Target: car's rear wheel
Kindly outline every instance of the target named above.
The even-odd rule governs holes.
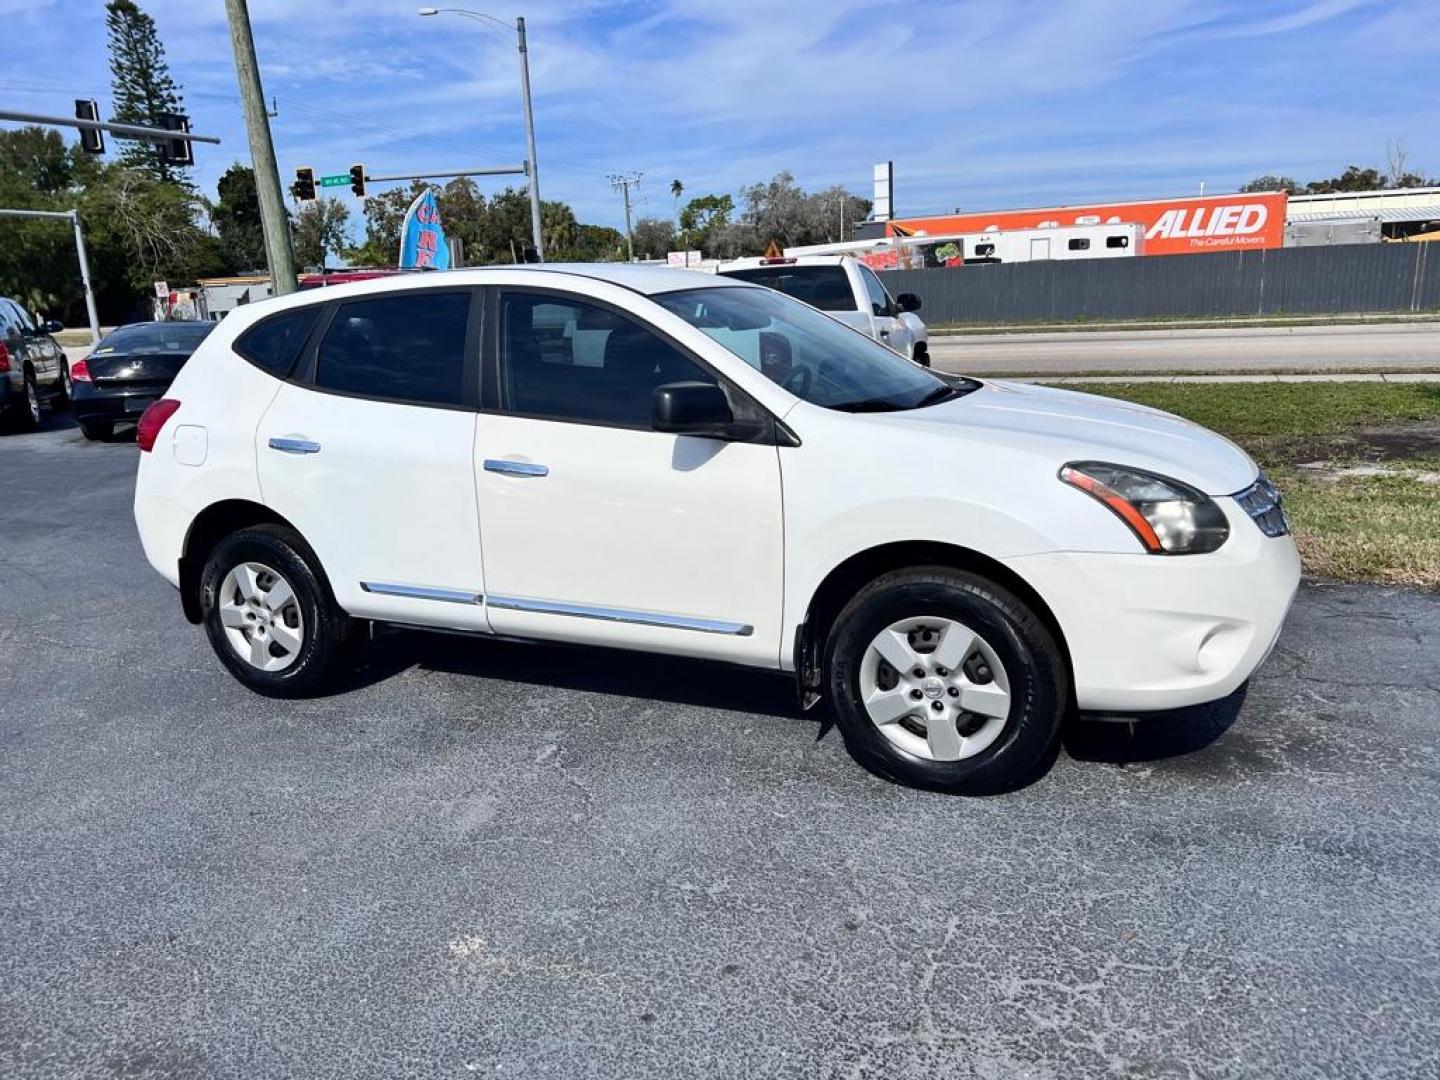
[[[108,440],[113,437],[114,427],[112,423],[100,421],[80,421],[79,426],[84,437],[89,440],[96,441]]]
[[[59,394],[51,400],[52,411],[61,412],[69,410],[73,400],[73,385],[70,373],[68,361],[62,360],[60,364],[60,385]]]
[[[931,367],[931,362],[928,350],[928,344],[925,342],[918,342],[913,346],[912,359],[918,364],[927,368]]]
[[[352,620],[337,606],[319,570],[318,561],[299,535],[284,527],[265,525],[236,532],[219,543],[207,562],[201,580],[201,610],[208,637],[218,657],[236,678],[258,693],[278,697],[300,697],[325,690],[339,672],[354,629]]]
[[[958,794],[992,794],[1031,782],[1053,759],[1067,698],[1065,664],[1053,637],[1038,616],[1009,591],[978,575],[939,566],[893,572],[871,583],[852,600],[835,622],[826,656],[826,685],[848,748],[860,763],[878,775],[909,785]]]

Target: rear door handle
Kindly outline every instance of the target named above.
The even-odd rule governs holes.
[[[544,477],[548,475],[548,467],[544,465],[531,463],[497,459],[485,459],[483,465],[485,471],[508,475],[532,477]]]
[[[269,448],[291,454],[314,454],[320,452],[322,446],[319,442],[297,437],[271,437],[268,441]]]

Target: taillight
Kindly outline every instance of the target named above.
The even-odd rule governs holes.
[[[0,374],[11,372],[11,358],[8,348],[4,342],[0,340]]]
[[[178,399],[163,398],[154,402],[145,409],[137,423],[136,438],[137,445],[142,452],[151,452],[163,426],[182,404]]]
[[[70,375],[72,382],[91,382],[92,378],[88,370],[88,358],[82,358],[74,363],[70,369]]]

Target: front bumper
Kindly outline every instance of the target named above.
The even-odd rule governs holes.
[[[1191,706],[1223,698],[1233,692],[1258,668],[1275,644],[1300,580],[1300,559],[1292,537],[1267,538],[1232,499],[1217,499],[1230,522],[1231,536],[1219,550],[1207,555],[1163,556],[1140,554],[1053,553],[1009,559],[1006,563],[1041,595],[1058,621],[1070,653],[1078,708],[1083,710],[1148,712]]]

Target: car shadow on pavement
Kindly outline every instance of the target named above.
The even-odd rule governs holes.
[[[786,718],[819,717],[820,710],[803,714],[796,697],[794,680],[788,675],[707,661],[611,649],[525,642],[496,638],[382,627],[361,650],[360,662],[343,690],[359,689],[387,679],[412,667],[483,679],[645,699]]]
[[[1072,718],[1063,731],[1065,752],[1077,760],[1121,764],[1156,761],[1190,754],[1210,747],[1233,726],[1243,706],[1248,688],[1248,682],[1224,699],[1203,705],[1149,714],[1133,721],[1117,719]]]

